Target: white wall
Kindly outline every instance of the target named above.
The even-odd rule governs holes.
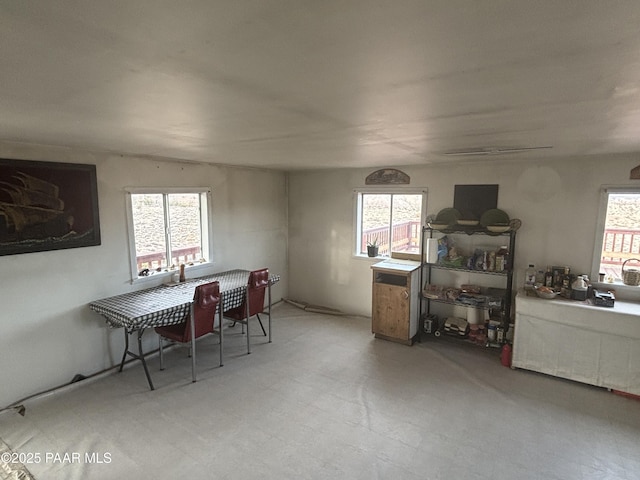
[[[0,144],[0,157],[96,164],[97,168],[102,242],[101,246],[0,257],[0,407],[50,387],[69,382],[76,373],[87,375],[119,363],[123,346],[122,330],[109,330],[100,316],[87,309],[90,301],[143,287],[130,285],[126,228],[124,186],[210,186],[213,190],[215,271],[266,266],[283,277],[274,289],[274,299],[287,298],[323,305],[366,316],[371,313],[371,259],[353,257],[353,233],[354,189],[363,186],[365,177],[375,169],[357,169],[285,173],[77,151],[66,149],[26,147]],[[498,205],[513,218],[521,218],[516,255],[517,285],[521,283],[523,270],[529,261],[539,265],[571,265],[574,271],[590,272],[600,184],[640,185],[629,180],[629,171],[640,163],[636,155],[622,155],[521,163],[479,163],[456,167],[432,166],[402,168],[411,178],[411,186],[428,188],[428,214],[452,206],[454,184],[500,184]],[[156,347],[155,335],[147,333],[145,347],[149,350]]]
[[[0,257],[0,408],[24,397],[70,381],[76,373],[87,375],[119,363],[124,346],[122,329],[110,330],[99,315],[89,310],[87,304],[93,300],[154,285],[130,285],[124,186],[210,186],[213,195],[214,247],[214,266],[209,273],[236,268],[267,268],[283,277],[273,290],[274,301],[287,295],[287,222],[286,177],[285,173],[187,163],[162,159],[138,158],[113,154],[95,154],[65,149],[0,145],[0,158],[10,158],[95,164],[97,168],[101,242],[99,246]],[[145,350],[157,348],[156,335],[149,332],[145,334]]]
[[[459,166],[414,166],[402,168],[411,178],[410,187],[426,187],[428,191],[428,213],[436,213],[443,208],[453,206],[454,184],[499,184],[498,208],[505,210],[511,217],[522,219],[522,226],[517,235],[514,286],[522,285],[524,270],[529,262],[542,267],[549,265],[570,265],[574,273],[590,273],[595,236],[601,184],[640,185],[640,181],[629,181],[629,171],[640,163],[637,155],[598,156],[550,161],[511,161],[472,163]],[[369,316],[371,312],[371,264],[380,261],[353,257],[354,189],[363,187],[366,176],[377,169],[340,170],[290,173],[289,178],[289,294],[291,299],[339,309],[346,312]]]

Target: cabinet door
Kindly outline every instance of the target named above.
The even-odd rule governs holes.
[[[373,333],[405,341],[409,341],[409,323],[410,301],[410,293],[407,287],[379,283],[375,283],[373,293],[373,302],[372,329]]]

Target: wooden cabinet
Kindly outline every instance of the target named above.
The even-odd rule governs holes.
[[[390,259],[372,266],[373,273],[372,292],[372,331],[376,337],[401,343],[411,345],[418,332],[419,282],[419,262]]]

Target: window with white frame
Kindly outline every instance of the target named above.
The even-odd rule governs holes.
[[[640,264],[631,259],[640,259],[640,188],[605,187],[602,192],[601,202],[596,243],[592,273],[592,280],[599,280],[600,274],[604,274],[605,282],[622,282],[622,266],[629,260],[625,268],[638,268]]]
[[[421,227],[424,222],[426,207],[426,191],[413,189],[372,189],[356,191],[356,242],[355,249],[356,255],[367,255],[367,244],[378,244],[378,255],[389,256],[394,252],[399,252],[419,255],[421,242]]]
[[[160,189],[129,189],[127,197],[127,213],[129,224],[129,236],[132,278],[136,279],[163,272],[170,272],[178,269],[180,265],[191,266],[211,261],[210,228],[210,191],[204,188]]]

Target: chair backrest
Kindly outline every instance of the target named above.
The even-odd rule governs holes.
[[[197,338],[213,331],[214,327],[216,309],[220,301],[220,296],[219,281],[199,285],[195,290],[194,299],[195,335]],[[190,320],[186,322],[185,342],[191,340]]]
[[[267,268],[260,269],[250,272],[248,281],[249,299],[249,316],[262,313],[264,309],[265,292],[269,282],[269,274]]]

